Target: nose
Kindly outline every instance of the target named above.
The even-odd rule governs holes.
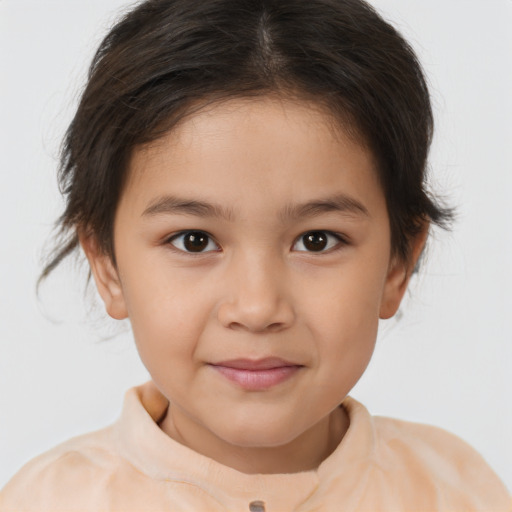
[[[241,258],[226,270],[226,292],[218,310],[218,318],[222,325],[230,329],[250,331],[255,333],[276,332],[289,328],[294,323],[295,315],[286,275],[286,269],[277,260],[263,256],[252,255]]]

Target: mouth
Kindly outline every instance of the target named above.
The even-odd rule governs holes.
[[[238,359],[219,362],[210,364],[210,366],[230,381],[235,383],[244,389],[250,391],[260,391],[268,389],[278,385],[291,378],[304,366],[278,358],[266,358],[258,360],[242,359]]]

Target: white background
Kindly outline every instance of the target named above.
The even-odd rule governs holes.
[[[512,0],[374,0],[373,4],[407,36],[421,57],[430,80],[438,126],[431,159],[433,187],[458,207],[459,217],[453,233],[435,232],[421,274],[414,280],[399,321],[385,323],[372,364],[352,394],[373,412],[438,425],[457,433],[477,448],[512,489],[512,336],[510,326],[512,311],[512,217],[511,213],[512,163]],[[55,171],[60,140],[71,116],[91,55],[120,8],[128,5],[124,0],[0,0],[0,488],[25,461],[70,436],[101,427],[117,418],[125,389],[148,378],[136,355],[128,329],[112,340],[105,339],[118,328],[103,318],[101,308],[90,308],[96,298],[83,295],[84,274],[68,263],[46,283],[38,300],[34,291],[43,249],[62,204],[56,186]]]

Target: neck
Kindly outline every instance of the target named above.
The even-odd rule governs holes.
[[[322,420],[293,440],[283,445],[268,447],[249,447],[233,445],[218,437],[212,432],[205,429],[192,420],[169,407],[168,412],[160,423],[161,429],[176,441],[222,464],[247,474],[273,474],[294,473],[316,469],[338,446],[347,430],[349,425],[348,415],[343,407],[338,407]]]

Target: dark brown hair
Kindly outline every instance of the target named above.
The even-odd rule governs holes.
[[[433,129],[433,119],[426,81],[412,49],[396,30],[379,16],[371,6],[360,0],[146,0],[137,6],[115,25],[100,45],[90,68],[87,84],[63,144],[59,181],[67,206],[59,221],[62,237],[43,272],[42,278],[78,247],[78,230],[86,230],[96,237],[99,247],[115,260],[113,245],[113,222],[132,151],[137,146],[159,138],[198,105],[236,97],[276,94],[312,100],[328,110],[345,128],[349,126],[375,157],[389,212],[393,251],[405,260],[409,253],[409,243],[427,220],[445,226],[452,214],[435,202],[426,189],[426,165]]]

